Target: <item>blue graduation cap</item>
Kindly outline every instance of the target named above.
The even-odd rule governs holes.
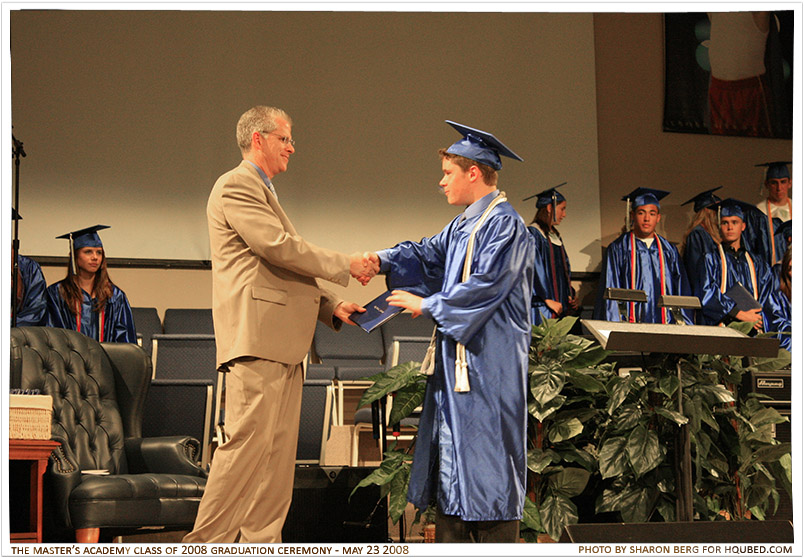
[[[70,246],[70,266],[74,273],[75,250],[87,247],[103,247],[101,240],[97,232],[111,227],[104,225],[96,225],[70,232],[56,237],[58,239],[68,239]]]
[[[716,191],[722,188],[722,186],[718,186],[718,187],[708,190],[702,192],[680,205],[686,205],[694,202],[694,210],[696,213],[721,201],[721,198],[713,194]]]
[[[728,198],[715,204],[712,208],[718,210],[718,221],[724,217],[738,217],[742,220],[745,221],[749,212],[755,210],[756,208],[750,204],[733,198]]]
[[[524,160],[513,152],[493,135],[446,119],[445,122],[462,134],[463,138],[455,143],[446,150],[448,153],[465,157],[469,159],[489,166],[496,170],[500,170],[502,166],[500,155],[522,161]]]
[[[755,165],[757,167],[767,167],[765,180],[772,179],[790,178],[790,173],[787,165],[790,164],[790,161],[778,161],[774,162],[768,162]]]
[[[649,188],[639,187],[622,198],[622,201],[628,201],[631,209],[635,209],[644,205],[654,205],[660,208],[659,201],[669,194],[669,192],[661,190]]]
[[[537,197],[536,206],[538,208],[544,207],[551,204],[554,206],[566,200],[566,198],[556,189],[568,183],[563,181],[563,183],[533,195],[526,197],[521,201],[526,201],[535,197]]]

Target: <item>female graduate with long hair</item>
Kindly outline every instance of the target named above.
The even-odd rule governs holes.
[[[535,239],[536,249],[531,315],[533,325],[540,325],[544,319],[564,317],[577,308],[577,301],[570,280],[571,273],[570,264],[561,236],[556,227],[566,215],[567,200],[557,189],[567,183],[563,183],[559,185],[524,199],[523,202],[537,196],[536,206],[537,212],[528,230]]]
[[[108,274],[105,255],[98,231],[109,227],[103,224],[58,236],[70,240],[70,259],[66,278],[51,285],[47,288],[48,326],[75,330],[102,342],[121,342],[136,343],[136,332],[131,308],[124,292],[113,284]]]
[[[680,205],[694,204],[695,215],[684,237],[680,251],[682,255],[690,287],[694,292],[697,287],[697,280],[699,268],[703,265],[705,254],[716,250],[721,241],[720,226],[716,212],[712,207],[723,200],[713,193],[723,187],[722,186],[702,192]]]

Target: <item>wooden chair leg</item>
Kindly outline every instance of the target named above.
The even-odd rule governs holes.
[[[98,543],[100,534],[100,528],[87,528],[85,529],[77,529],[75,533],[77,543]]]

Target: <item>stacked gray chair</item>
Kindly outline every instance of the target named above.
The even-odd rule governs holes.
[[[152,355],[152,339],[153,335],[163,333],[162,323],[156,308],[152,307],[131,307],[134,320],[136,332],[141,345],[148,355]]]

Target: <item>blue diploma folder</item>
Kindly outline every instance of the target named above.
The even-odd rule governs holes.
[[[388,290],[383,293],[364,306],[366,310],[364,313],[355,312],[350,315],[350,319],[364,330],[369,333],[404,310],[402,307],[389,306],[385,299],[392,293]]]

